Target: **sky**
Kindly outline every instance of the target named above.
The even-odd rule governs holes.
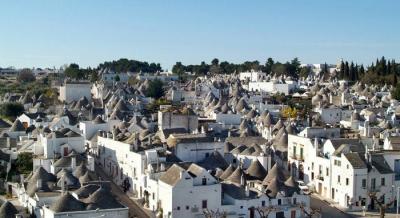
[[[214,58],[236,63],[257,60],[264,64],[268,56],[282,62],[298,57],[302,63],[337,63],[340,58],[358,63],[369,64],[377,58],[383,56],[400,60],[400,12],[400,1],[394,0],[248,0],[125,0],[0,0],[0,67],[58,67],[70,63],[78,63],[81,67],[96,66],[101,62],[125,58],[161,63],[163,69],[171,69],[175,62],[180,61],[184,64],[197,64],[203,61],[210,62]]]

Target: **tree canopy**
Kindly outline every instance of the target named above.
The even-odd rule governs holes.
[[[157,79],[156,79],[149,82],[149,86],[146,92],[146,94],[149,98],[150,97],[157,99],[161,98],[164,94],[163,83],[161,80]]]
[[[36,80],[35,75],[31,72],[33,71],[27,68],[23,69],[22,69],[18,75],[17,80],[20,82],[31,82]]]
[[[257,71],[262,71],[268,73],[275,73],[279,75],[289,75],[297,78],[300,71],[300,62],[298,58],[294,58],[294,59],[285,63],[276,62],[271,58],[267,58],[265,65],[261,64],[258,60],[252,61],[246,61],[239,64],[231,63],[227,61],[221,61],[215,57],[209,65],[203,61],[197,65],[183,65],[182,62],[178,62],[172,67],[172,72],[178,75],[181,75],[185,72],[191,72],[197,75],[216,74],[230,74],[248,71],[254,70]]]
[[[376,60],[376,62],[367,67],[367,70],[365,70],[364,66],[353,63],[354,62],[342,61],[340,64],[340,69],[338,73],[338,79],[345,79],[351,81],[360,81],[366,84],[381,84],[379,85],[386,84],[397,85],[397,77],[400,72],[400,64],[395,62],[395,60],[388,60],[384,57]]]
[[[122,59],[111,61],[107,61],[98,65],[97,69],[109,69],[112,71],[120,73],[133,72],[155,73],[159,71],[162,71],[161,65],[158,63],[151,63],[134,60],[130,60],[125,58],[120,58]]]
[[[23,113],[24,109],[23,105],[19,103],[9,102],[5,103],[0,105],[0,116],[6,117],[7,118],[11,120],[15,118]]]

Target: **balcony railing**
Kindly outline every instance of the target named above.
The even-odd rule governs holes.
[[[291,155],[291,159],[295,160],[304,161],[304,157],[303,157],[299,155]]]

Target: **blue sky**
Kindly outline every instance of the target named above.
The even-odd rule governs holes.
[[[247,60],[259,60],[262,64],[269,56],[282,62],[298,56],[303,63],[337,63],[338,57],[366,64],[383,55],[388,58],[400,59],[400,12],[400,0],[280,0],[272,1],[262,0],[258,1],[230,0],[145,0],[141,1],[71,0],[14,0],[6,1],[0,0],[0,66],[33,67],[58,67],[64,64],[74,62],[84,66],[97,66],[98,63],[123,57],[133,59],[158,62],[168,69],[177,61],[181,61],[185,64],[195,64],[203,61],[210,62],[214,57],[233,62],[241,62]]]

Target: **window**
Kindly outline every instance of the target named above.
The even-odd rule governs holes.
[[[394,163],[395,181],[396,180],[400,180],[400,159],[396,159]]]
[[[180,210],[180,207],[178,205],[177,210]]]
[[[329,176],[329,168],[326,168],[326,176]]]
[[[189,206],[187,204],[186,209],[187,210],[189,210]]]
[[[293,198],[293,204],[297,204],[297,199],[295,198]]]
[[[281,205],[281,199],[278,199],[278,205]]]
[[[152,196],[153,201],[155,198],[155,193],[153,191]]]
[[[293,157],[296,157],[296,146],[293,146]]]
[[[385,178],[381,178],[381,186],[385,186]]]
[[[314,170],[314,163],[312,161],[312,165],[311,169]]]
[[[362,179],[362,188],[365,189],[366,187],[366,179]]]
[[[202,203],[202,207],[203,209],[207,208],[207,200],[203,200]]]
[[[349,178],[346,178],[346,185],[349,185]]]
[[[366,204],[366,198],[362,198],[361,201],[361,206],[365,206]]]
[[[262,201],[262,204],[261,204],[263,208],[265,205],[265,201]]]
[[[206,158],[209,157],[209,153],[206,153],[205,156]]]
[[[301,147],[300,148],[300,159],[303,160],[303,149],[305,148]]]
[[[338,183],[340,183],[340,175],[338,175]]]
[[[375,190],[376,186],[376,179],[374,178],[372,179],[371,180],[371,189],[374,190]]]
[[[202,185],[206,185],[207,183],[207,179],[206,178],[202,178]]]

